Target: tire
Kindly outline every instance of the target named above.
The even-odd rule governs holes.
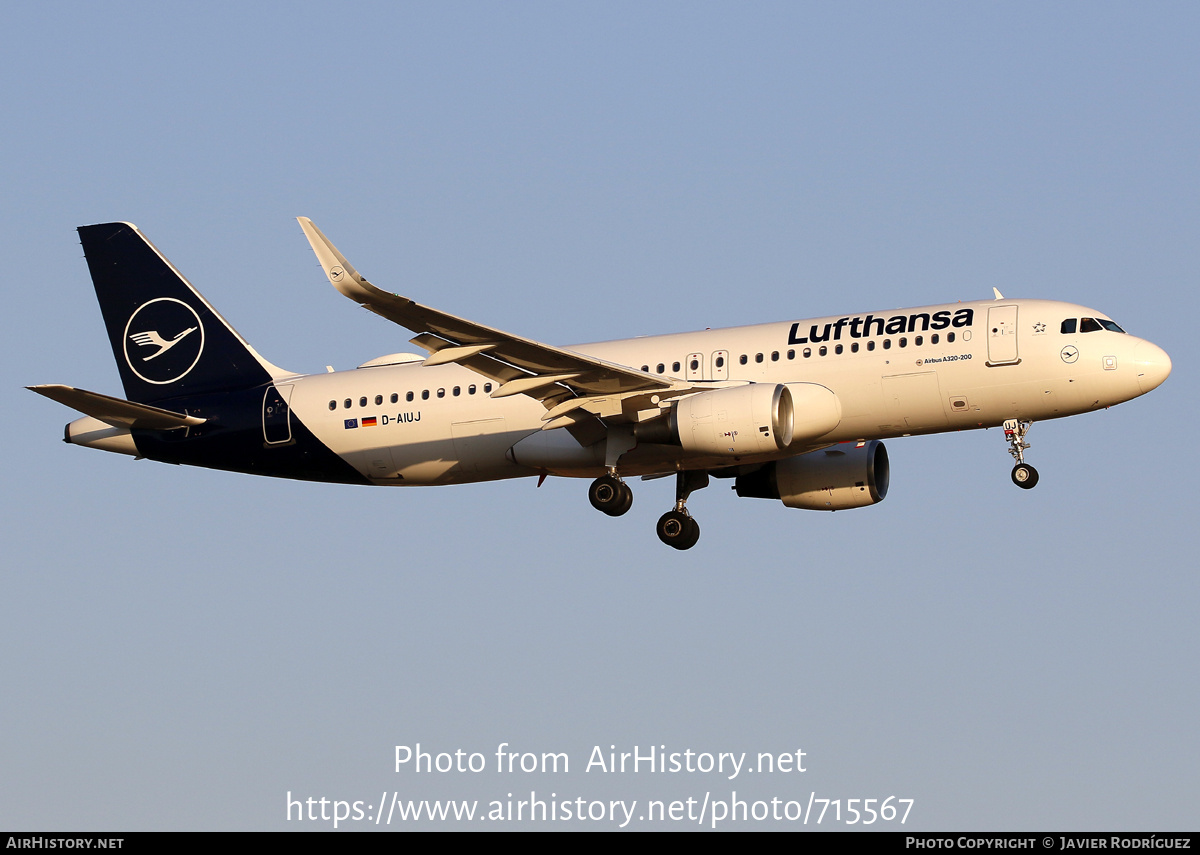
[[[627,512],[632,505],[633,499],[632,490],[620,480],[609,475],[605,475],[595,480],[589,488],[588,497],[593,507],[602,512],[611,516],[619,516]]]
[[[700,537],[700,527],[697,521],[693,518],[689,516],[689,533],[686,539],[677,548],[682,550],[689,549],[696,545]]]
[[[621,501],[613,510],[609,512],[612,516],[619,516],[628,512],[632,506],[634,498],[632,488],[627,484],[623,482],[620,483]]]
[[[699,538],[700,531],[698,523],[688,515],[677,511],[670,511],[662,516],[657,523],[656,532],[660,540],[667,545],[680,550],[686,550],[695,545]]]
[[[1012,471],[1011,476],[1013,483],[1024,489],[1031,489],[1038,483],[1039,477],[1037,470],[1033,467],[1024,463],[1015,465]]]

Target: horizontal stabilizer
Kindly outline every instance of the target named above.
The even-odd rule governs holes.
[[[168,430],[204,424],[205,419],[133,402],[64,385],[53,384],[25,387],[33,391],[112,426],[131,429]]]

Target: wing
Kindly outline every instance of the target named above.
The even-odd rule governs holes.
[[[694,391],[697,387],[685,381],[651,374],[626,366],[528,339],[446,313],[378,288],[364,278],[308,218],[297,218],[330,282],[338,291],[371,311],[419,334],[410,341],[430,353],[424,365],[459,364],[499,383],[491,397],[524,394],[540,400],[547,408],[544,429],[571,424],[595,416],[621,421],[638,419],[637,413],[658,408],[658,402]]]

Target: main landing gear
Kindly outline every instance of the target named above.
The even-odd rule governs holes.
[[[676,499],[675,508],[660,517],[656,527],[656,531],[660,540],[667,545],[680,550],[689,549],[698,542],[700,535],[700,527],[696,520],[691,516],[686,507],[687,500],[693,491],[707,486],[709,482],[708,472],[703,471],[679,471],[676,477]]]
[[[610,473],[595,480],[591,485],[588,492],[589,500],[594,508],[606,514],[614,517],[623,515],[631,508],[633,501],[633,493],[631,488],[623,481],[614,474]]]
[[[683,471],[676,474],[676,500],[674,509],[666,513],[658,520],[656,531],[660,540],[675,549],[684,550],[691,548],[699,541],[700,526],[687,510],[686,503],[691,493],[708,485],[709,477],[705,471]],[[621,516],[629,510],[633,502],[632,489],[612,471],[591,483],[588,493],[590,503],[598,510],[611,516]]]
[[[680,550],[689,549],[697,543],[700,535],[700,528],[698,523],[685,509],[680,511],[673,510],[660,517],[656,527],[656,531],[660,540],[667,545]]]
[[[1037,470],[1032,466],[1024,462],[1024,451],[1031,446],[1023,440],[1033,421],[1025,420],[1009,419],[1004,422],[1003,426],[1005,438],[1010,445],[1009,452],[1017,462],[1011,473],[1011,478],[1014,484],[1024,489],[1031,489],[1037,484],[1039,477]]]

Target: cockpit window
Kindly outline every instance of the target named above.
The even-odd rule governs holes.
[[[1088,333],[1102,330],[1103,328],[1094,318],[1081,318],[1080,333]]]
[[[1126,332],[1113,321],[1104,319],[1098,319],[1098,322],[1107,330],[1123,334]]]
[[[1077,319],[1073,318],[1070,318],[1063,321],[1061,325],[1061,334],[1075,334],[1077,327]]]

